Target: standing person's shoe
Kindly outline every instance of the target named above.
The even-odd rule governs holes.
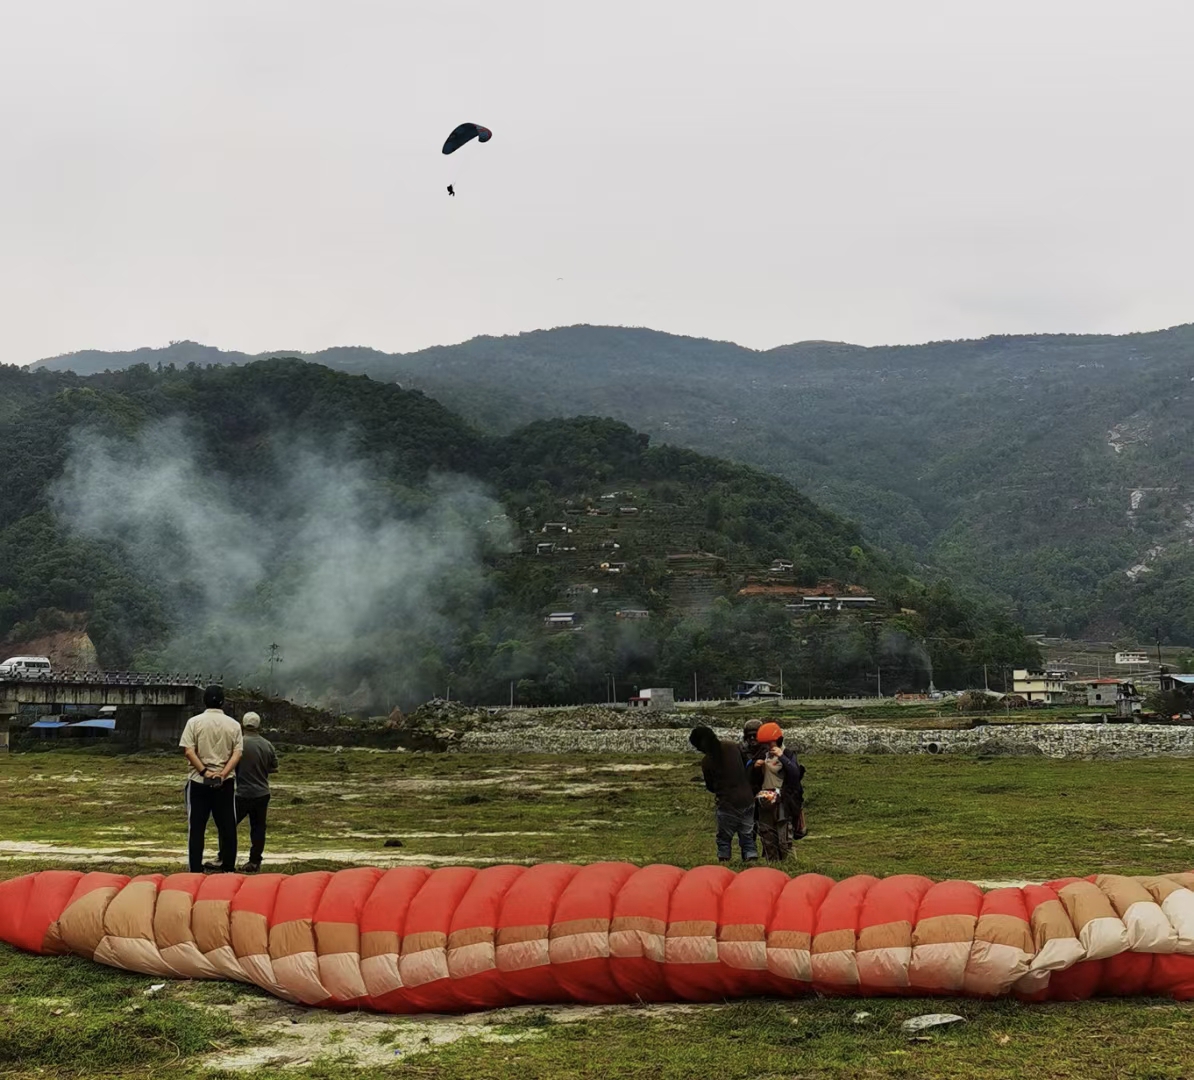
[[[224,868],[221,864],[215,863],[203,863],[203,871],[208,874],[221,873],[225,872]]]
[[[239,872],[246,874],[254,874],[260,871],[261,866],[260,862],[253,862],[251,861],[246,863],[241,867]]]

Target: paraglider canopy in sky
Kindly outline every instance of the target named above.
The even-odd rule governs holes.
[[[474,138],[483,143],[489,141],[493,134],[488,128],[472,123],[463,123],[455,128],[444,143],[442,151],[445,155],[452,153]]]

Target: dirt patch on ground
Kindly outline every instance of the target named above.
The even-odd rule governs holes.
[[[306,1066],[318,1060],[339,1061],[365,1067],[397,1063],[409,1055],[427,1053],[465,1038],[486,1044],[506,1044],[542,1037],[552,1025],[577,1023],[632,1008],[636,1014],[653,1015],[689,1013],[706,1006],[684,1005],[622,1006],[529,1006],[494,1010],[459,1016],[389,1016],[361,1012],[344,1014],[277,1003],[254,1003],[207,1007],[228,1013],[252,1031],[252,1037],[263,1045],[217,1052],[203,1061],[208,1068],[241,1071],[264,1067],[291,1068]]]

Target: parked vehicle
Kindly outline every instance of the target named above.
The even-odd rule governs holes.
[[[48,676],[53,672],[49,657],[20,656],[7,659],[0,666],[0,677],[27,677]]]

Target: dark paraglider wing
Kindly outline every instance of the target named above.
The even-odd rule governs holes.
[[[445,155],[450,154],[476,137],[481,142],[487,142],[492,137],[492,133],[488,128],[472,123],[464,123],[455,128],[444,143],[442,151]]]

